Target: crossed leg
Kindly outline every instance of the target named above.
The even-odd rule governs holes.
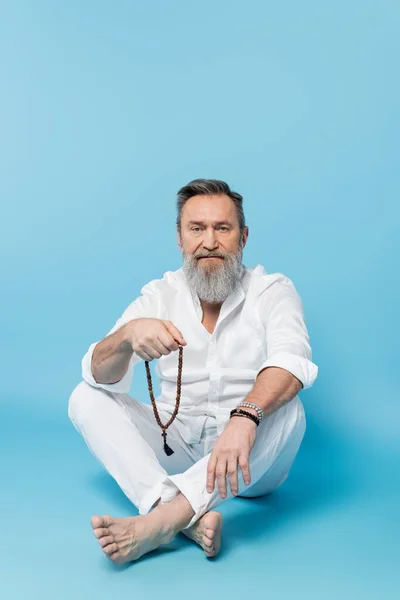
[[[69,399],[68,414],[77,431],[81,434],[92,453],[112,476],[126,495],[139,510],[140,517],[116,518],[108,515],[92,517],[92,527],[101,547],[107,556],[117,563],[133,560],[149,550],[151,544],[155,546],[168,543],[173,536],[187,524],[187,520],[180,521],[187,514],[191,519],[193,511],[185,496],[173,493],[169,501],[164,492],[163,506],[156,510],[152,510],[154,506],[161,503],[162,482],[167,475],[186,471],[198,458],[198,451],[184,441],[174,423],[168,428],[168,443],[174,448],[174,454],[168,457],[164,453],[160,429],[155,420],[151,406],[144,404],[125,394],[116,394],[91,386],[83,380],[73,391]],[[214,510],[181,532],[201,546],[208,557],[214,556],[219,552],[222,524],[222,516]],[[169,415],[160,413],[162,421],[167,422]]]
[[[220,498],[216,487],[210,494],[206,490],[206,470],[210,453],[199,458],[194,447],[184,441],[174,423],[168,429],[168,440],[175,452],[169,458],[164,454],[159,427],[155,421],[151,406],[144,404],[125,394],[116,394],[91,386],[83,381],[73,390],[69,400],[68,414],[76,429],[83,437],[90,450],[113,477],[127,496],[138,509],[140,516],[121,519],[108,516],[92,516],[92,528],[105,554],[117,564],[133,560],[170,541],[180,531],[201,545],[209,558],[218,554],[221,538],[222,516],[212,509],[231,496],[228,486],[226,499]],[[280,485],[286,478],[301,442],[305,427],[304,411],[297,397],[261,422],[250,458],[251,485],[247,490],[239,471],[239,496],[249,497],[267,494]],[[160,416],[165,422],[169,415]]]

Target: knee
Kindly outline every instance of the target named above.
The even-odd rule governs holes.
[[[74,389],[71,394],[68,403],[68,418],[75,424],[80,424],[86,416],[91,414],[95,409],[96,403],[98,406],[99,395],[105,394],[103,389],[92,386],[83,379]]]

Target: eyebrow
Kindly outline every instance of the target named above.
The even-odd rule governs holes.
[[[231,221],[227,220],[221,220],[223,221],[218,221],[214,222],[214,225],[219,225],[226,224],[232,227],[233,225]],[[202,221],[196,221],[192,220],[188,222],[188,225],[200,225],[204,226],[208,225],[204,222]]]

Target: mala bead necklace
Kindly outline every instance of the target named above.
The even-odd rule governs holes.
[[[178,412],[180,403],[181,389],[182,364],[183,362],[183,347],[179,345],[178,369],[177,382],[177,391],[175,407],[172,415],[166,424],[162,423],[158,412],[153,392],[152,382],[149,361],[145,361],[145,363],[147,378],[149,393],[155,417],[158,424],[162,430],[161,434],[164,439],[164,450],[167,456],[171,456],[174,452],[170,446],[169,447],[166,441],[167,433],[167,429],[174,420]]]

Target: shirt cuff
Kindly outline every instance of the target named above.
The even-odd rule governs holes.
[[[310,388],[313,384],[317,377],[318,371],[318,366],[310,360],[304,357],[287,352],[281,352],[275,354],[270,357],[262,364],[257,373],[257,376],[263,368],[273,366],[282,368],[293,374],[296,378],[300,380],[303,385],[303,389]]]
[[[81,362],[82,372],[82,378],[88,383],[94,387],[100,388],[115,393],[124,393],[128,394],[131,386],[133,375],[134,365],[142,359],[134,353],[133,353],[126,373],[121,380],[112,384],[106,384],[95,382],[91,368],[92,354],[93,356],[94,349],[99,342],[99,341],[90,345],[88,350]]]

